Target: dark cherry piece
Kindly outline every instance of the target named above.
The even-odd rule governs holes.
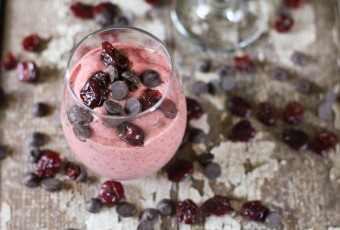
[[[232,114],[236,116],[242,117],[246,117],[250,116],[252,111],[251,108],[250,104],[244,99],[241,97],[233,97],[230,102],[230,109]]]
[[[307,149],[308,145],[308,137],[306,133],[300,130],[294,129],[287,129],[283,131],[283,133],[282,137],[284,142],[291,148],[295,150],[303,150]]]
[[[300,7],[304,4],[304,0],[284,0],[285,6],[287,6],[289,8],[296,9]]]
[[[176,116],[178,112],[176,105],[171,99],[165,98],[161,105],[160,104],[159,108],[164,114],[167,118],[174,119]]]
[[[323,132],[319,132],[315,137],[315,139],[311,146],[311,148],[314,152],[319,154],[323,156],[327,156],[332,149],[334,149],[335,146],[338,142],[338,138],[334,133],[327,131],[321,131]]]
[[[118,204],[120,200],[124,198],[124,190],[123,185],[119,182],[112,180],[108,180],[101,185],[99,193],[99,199],[103,204],[114,205]]]
[[[102,60],[106,66],[108,66],[112,65],[112,66],[117,68],[120,73],[122,73],[128,70],[129,68],[129,60],[123,55],[110,43],[106,41],[102,43],[102,51],[101,56]]]
[[[241,213],[243,217],[249,220],[255,221],[264,222],[266,217],[270,211],[266,206],[262,205],[260,201],[247,201],[249,202],[245,202],[242,207]]]
[[[178,182],[182,180],[193,173],[193,164],[183,159],[179,159],[181,160],[178,160],[171,165],[170,166],[167,172],[168,174],[168,179],[174,182]]]
[[[203,114],[204,113],[202,108],[199,102],[196,100],[192,98],[186,97],[187,113],[187,117],[189,120],[192,119],[199,119]]]
[[[231,212],[233,209],[231,206],[230,201],[228,198],[220,195],[215,195],[215,196],[207,200],[203,203],[201,207],[202,213],[206,216],[214,215],[217,216],[222,216],[226,214]]]
[[[80,166],[72,162],[67,162],[65,165],[65,172],[67,179],[72,180],[76,180],[79,176],[81,174],[81,170]]]
[[[126,142],[127,143],[133,146],[143,146],[144,144],[145,133],[143,129],[142,129],[136,125],[126,121],[127,122],[122,122],[118,127],[117,129],[119,138]]]
[[[155,105],[162,97],[162,95],[158,90],[146,89],[141,93],[141,95],[140,99],[139,99],[142,106],[142,111],[144,111]]]
[[[43,177],[47,178],[50,177],[54,177],[59,170],[61,166],[61,160],[58,153],[57,153],[53,151],[48,151],[41,157],[36,166],[36,173],[39,177]]]
[[[177,219],[179,223],[190,224],[194,224],[198,222],[200,215],[200,211],[198,206],[191,200],[190,199],[186,199],[178,204],[176,211]]]
[[[120,11],[120,10],[119,6],[110,2],[103,2],[93,7],[92,10],[93,16],[96,22],[97,23],[103,27],[109,26],[113,24],[113,19]]]
[[[242,56],[236,56],[234,57],[234,61],[235,65],[239,71],[246,72],[248,73],[253,71],[253,65],[251,61],[249,56],[248,55],[244,55]]]
[[[70,6],[70,11],[72,15],[78,18],[83,19],[89,19],[93,18],[92,7],[92,5],[85,4],[80,2],[76,2],[71,5]]]
[[[260,122],[266,125],[270,126],[275,124],[277,119],[277,112],[275,107],[271,104],[267,102],[263,102],[258,105],[258,110],[257,117]]]
[[[31,52],[35,52],[39,51],[42,41],[41,37],[39,35],[35,34],[32,34],[25,37],[24,38],[22,42],[22,47],[27,51]]]
[[[290,14],[281,14],[277,16],[275,21],[274,26],[277,32],[283,33],[285,32],[289,32],[292,28],[294,24],[294,21]]]
[[[247,120],[242,120],[236,124],[232,129],[229,135],[229,140],[233,141],[234,142],[247,142],[251,140],[255,135],[256,134],[256,130],[252,127],[251,123]]]
[[[19,63],[19,65],[17,67],[17,79],[23,82],[32,83],[37,81],[39,77],[40,73],[40,71],[37,65],[32,61],[26,61]]]
[[[145,2],[151,5],[155,5],[160,3],[162,1],[160,0],[144,0]]]
[[[17,60],[12,52],[8,52],[6,55],[6,59],[3,61],[2,66],[5,71],[13,70],[16,66],[17,64]]]
[[[291,102],[289,102],[286,106],[283,113],[283,118],[286,123],[290,124],[295,125],[299,123],[301,119],[304,114],[304,108],[300,103],[293,101]]]

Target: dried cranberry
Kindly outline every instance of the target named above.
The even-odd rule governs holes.
[[[230,102],[230,109],[232,114],[241,117],[248,117],[251,113],[251,109],[250,105],[246,100],[241,97],[233,97]]]
[[[110,80],[109,75],[106,73],[99,71],[92,76],[91,76],[80,91],[80,97],[85,105],[86,105],[91,108],[94,108],[103,105],[104,101],[107,100],[108,94],[109,92],[108,87]]]
[[[273,125],[276,123],[277,117],[277,112],[274,106],[271,104],[267,102],[264,102],[259,104],[258,109],[257,117],[259,121],[266,125]]]
[[[274,26],[277,32],[278,32],[282,33],[287,32],[291,30],[294,24],[294,21],[292,17],[288,14],[280,14],[282,15],[278,15],[275,21]]]
[[[186,199],[178,204],[176,211],[177,219],[179,223],[190,224],[194,224],[198,222],[200,215],[200,211],[198,206],[191,200],[190,199]]]
[[[100,200],[103,204],[114,205],[118,204],[120,200],[124,198],[124,190],[123,186],[120,182],[112,180],[108,180],[101,185],[99,193],[99,198]]]
[[[334,148],[338,141],[338,140],[337,136],[333,133],[328,131],[322,131],[317,134],[315,138],[315,141],[312,143],[311,148],[314,152],[319,154],[323,156],[327,156],[330,151]]]
[[[270,211],[266,206],[262,205],[260,201],[247,201],[249,202],[245,202],[242,207],[241,213],[243,217],[249,220],[263,222]]]
[[[53,151],[48,151],[41,157],[36,166],[36,174],[40,177],[54,177],[59,170],[61,166],[61,160],[58,153],[57,153]]]
[[[253,71],[253,65],[251,61],[249,56],[248,55],[245,55],[241,56],[235,56],[234,58],[234,62],[238,70],[242,71],[243,72],[248,72],[248,73]]]
[[[2,66],[5,71],[7,71],[11,70],[15,68],[17,64],[17,61],[13,53],[12,52],[8,52],[6,56],[6,58],[2,64]]]
[[[81,19],[92,19],[93,17],[92,9],[92,5],[85,4],[80,2],[75,2],[70,6],[70,10],[72,14],[73,15]]]
[[[294,9],[298,8],[304,4],[304,0],[285,0],[285,2],[284,0],[285,4],[288,8],[292,8]]]
[[[233,141],[234,142],[247,142],[249,141],[255,136],[256,132],[254,128],[252,127],[251,123],[247,120],[242,120],[236,124],[232,129],[229,135],[229,140]]]
[[[67,178],[67,179],[72,180],[76,180],[79,176],[81,174],[81,170],[80,166],[71,162],[67,162],[65,166],[65,171]]]
[[[22,42],[22,45],[25,50],[31,52],[35,52],[39,51],[42,41],[42,40],[39,35],[35,34],[32,34],[25,37],[24,38]]]
[[[289,124],[295,125],[295,124],[299,123],[299,122],[304,114],[304,108],[300,103],[293,101],[289,103],[288,103],[284,110],[283,117],[284,121]]]
[[[232,211],[233,209],[228,198],[220,195],[217,195],[205,201],[202,205],[201,209],[204,215],[207,216],[213,215],[217,216],[221,216],[226,214]]]
[[[308,145],[308,135],[304,132],[300,130],[292,129],[287,129],[283,131],[283,141],[291,148],[295,150],[303,150],[307,149]]]
[[[169,180],[176,182],[178,182],[185,178],[193,173],[193,164],[183,159],[179,160],[178,160],[171,165],[170,166],[167,172]]]
[[[158,90],[146,89],[141,93],[141,98],[139,99],[142,106],[142,111],[144,111],[155,105],[162,97],[162,95]]]
[[[203,110],[199,102],[196,100],[192,98],[186,97],[187,113],[187,118],[190,119],[199,119],[203,114]]]
[[[113,19],[119,12],[120,10],[118,6],[119,5],[113,4],[110,2],[103,2],[93,7],[92,10],[93,16],[96,22],[100,25],[104,27],[108,26],[113,24]]]
[[[176,116],[178,112],[176,105],[171,99],[167,98],[162,102],[162,103],[159,108],[164,114],[167,118],[174,119]]]
[[[144,0],[145,2],[151,5],[155,5],[160,3],[162,1],[160,0]]]
[[[101,56],[102,60],[106,66],[108,66],[112,65],[112,66],[117,68],[119,72],[123,73],[129,69],[129,60],[116,49],[114,48],[112,44],[106,41],[102,43],[102,51]]]
[[[23,82],[27,82],[32,83],[30,82],[35,82],[38,80],[40,73],[40,71],[37,65],[32,61],[30,61],[20,62],[17,68],[17,79]]]
[[[144,144],[145,133],[143,129],[142,129],[136,125],[126,121],[126,122],[121,123],[118,127],[118,137],[127,143],[134,146],[143,146]]]

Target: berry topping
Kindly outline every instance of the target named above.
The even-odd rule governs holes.
[[[127,143],[133,146],[143,146],[144,144],[145,133],[141,128],[136,125],[126,121],[127,122],[122,122],[118,127],[118,135],[120,138],[121,139]]]
[[[54,177],[59,170],[61,166],[61,160],[58,153],[57,153],[53,151],[48,151],[50,152],[47,152],[41,157],[36,166],[36,174],[40,177],[44,177],[46,178],[50,177]]]
[[[46,138],[45,134],[38,132],[34,132],[32,133],[27,136],[27,140],[29,145],[34,147],[38,147],[44,145],[46,142]]]
[[[254,128],[252,127],[251,123],[247,120],[242,120],[236,124],[232,129],[229,135],[229,140],[233,141],[234,142],[247,142],[249,141],[255,136],[256,132]]]
[[[184,200],[184,201],[179,203],[176,210],[177,219],[179,223],[190,224],[194,224],[198,222],[200,213],[199,207],[191,200],[189,199]]]
[[[163,199],[157,203],[156,208],[160,213],[163,216],[169,216],[173,214],[175,209],[175,204],[172,200],[168,199]]]
[[[47,104],[40,102],[38,103],[33,104],[32,109],[31,107],[31,112],[33,116],[38,117],[42,117],[47,115],[49,111],[49,109],[47,105]]]
[[[55,192],[60,190],[62,185],[61,181],[59,179],[53,178],[45,178],[47,179],[43,179],[41,183],[43,189],[49,192]]]
[[[118,204],[121,199],[124,198],[124,190],[123,185],[119,182],[112,180],[108,180],[101,185],[99,193],[99,199],[103,204],[114,205]]]
[[[291,30],[294,24],[294,21],[290,14],[281,14],[277,16],[275,21],[274,26],[277,32],[278,32],[282,33],[287,32]]]
[[[170,166],[167,172],[169,180],[173,181],[174,182],[178,182],[182,180],[186,177],[187,177],[193,173],[193,164],[183,159],[179,159],[181,160],[178,160],[171,165]]]
[[[109,115],[121,115],[122,113],[122,106],[119,104],[115,102],[110,100],[106,100],[103,104],[105,109]]]
[[[2,64],[3,69],[6,71],[12,70],[16,67],[17,63],[17,61],[13,53],[12,52],[8,52],[6,55],[6,58]]]
[[[174,119],[176,116],[178,112],[176,105],[171,99],[165,98],[161,105],[159,107],[160,110],[164,113],[165,117],[172,119]]]
[[[92,7],[91,5],[86,4],[78,2],[76,2],[71,5],[70,6],[70,11],[72,15],[78,18],[83,19],[89,19],[93,18]]]
[[[67,162],[65,165],[65,172],[67,179],[71,180],[75,180],[79,177],[81,173],[81,169],[79,165],[76,164],[71,162]]]
[[[208,164],[204,166],[204,172],[205,176],[209,179],[215,179],[221,175],[221,166],[217,163],[213,162]]]
[[[116,100],[122,100],[127,97],[129,93],[129,89],[127,84],[123,81],[115,81],[111,86],[111,94],[113,99]]]
[[[131,83],[135,85],[137,85],[139,82],[139,77],[137,76],[135,71],[134,70],[130,70],[122,73],[122,77]]]
[[[263,102],[259,104],[258,109],[257,117],[260,122],[266,125],[270,126],[275,124],[277,119],[277,112],[274,106],[271,104],[267,102]]]
[[[102,204],[99,199],[95,198],[92,198],[86,201],[85,202],[85,207],[86,211],[90,212],[91,213],[97,213],[101,210],[102,206]]]
[[[210,71],[211,67],[211,62],[209,60],[205,59],[201,59],[197,61],[195,65],[196,70],[200,71],[201,72],[206,73]]]
[[[298,8],[304,4],[304,0],[284,0],[285,5],[289,8],[293,8],[294,9]]]
[[[294,129],[287,129],[283,131],[283,141],[291,148],[295,150],[303,150],[307,149],[308,145],[308,137],[306,133],[302,131]]]
[[[127,99],[127,100],[125,104],[125,112],[130,115],[135,115],[139,113],[140,111],[141,113],[142,108],[141,104],[139,100],[135,98],[131,98]]]
[[[246,117],[250,116],[251,112],[252,112],[250,104],[244,99],[241,97],[233,97],[230,102],[229,107],[230,105],[230,110],[232,114],[241,117]]]
[[[251,61],[249,56],[248,55],[245,55],[241,56],[236,56],[234,57],[234,61],[235,65],[239,71],[245,72],[249,72],[248,73],[253,71],[253,65]]]
[[[263,205],[262,205],[260,201],[248,201],[250,202],[246,202],[243,204],[241,213],[243,217],[249,220],[263,222],[268,214],[270,210],[266,207]]]
[[[39,51],[42,41],[42,40],[39,35],[35,34],[32,34],[25,37],[24,38],[22,42],[22,47],[27,51],[31,52],[35,52]]]
[[[17,67],[17,79],[23,82],[29,82],[29,83],[38,81],[39,75],[39,71],[40,73],[38,66],[32,61],[24,61],[26,62],[21,62]]]
[[[146,208],[148,209],[144,209],[141,214],[140,217],[141,220],[148,220],[154,223],[155,223],[159,220],[160,216],[160,214],[157,209],[151,208]]]
[[[141,98],[139,99],[141,103],[142,107],[142,111],[144,111],[150,108],[156,104],[162,97],[162,95],[158,90],[146,89],[141,93]]]
[[[296,51],[295,51],[292,56],[291,59],[294,64],[302,67],[306,66],[308,63],[308,56],[304,53]]]
[[[140,78],[143,85],[147,87],[152,88],[156,87],[162,84],[163,82],[160,77],[158,73],[159,72],[157,72],[153,70],[146,70],[140,74]]]
[[[108,66],[112,65],[112,66],[117,68],[119,72],[123,73],[124,72],[128,70],[129,66],[129,60],[116,49],[115,49],[111,43],[107,42],[103,42],[102,45],[102,51],[101,56],[102,60],[106,66]]]
[[[93,121],[93,117],[91,113],[87,110],[80,107],[76,105],[72,105],[71,107],[67,109],[67,115],[69,119],[72,124],[88,124],[92,122]]]
[[[133,204],[126,202],[121,202],[116,206],[116,210],[119,216],[122,217],[131,217],[135,215],[136,211],[137,211],[135,206]]]
[[[34,173],[28,173],[24,175],[23,179],[23,183],[26,187],[33,188],[38,186],[40,182],[40,178]]]
[[[283,114],[283,118],[286,123],[294,125],[299,123],[301,119],[304,114],[304,108],[300,103],[293,101],[289,103],[288,103],[285,108]]]
[[[197,100],[187,97],[186,98],[187,112],[187,116],[189,120],[192,119],[199,119],[203,114],[203,110],[201,106]]]
[[[207,200],[203,203],[201,207],[202,213],[206,216],[214,215],[217,216],[222,216],[232,211],[233,209],[228,198],[220,195],[215,195],[215,196]]]
[[[110,2],[103,2],[93,7],[92,10],[93,16],[97,24],[101,25],[102,27],[106,27],[112,25],[113,23],[113,19],[120,11],[120,10],[119,6]]]
[[[323,156],[327,156],[330,151],[334,148],[338,141],[338,140],[337,136],[333,133],[328,131],[322,131],[317,134],[315,138],[315,141],[313,142],[311,147],[313,151]]]
[[[73,131],[75,135],[80,141],[85,142],[87,138],[89,138],[91,135],[91,129],[89,125],[87,124],[75,124],[74,128],[73,126]]]

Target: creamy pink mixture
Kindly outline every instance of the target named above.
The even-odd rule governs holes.
[[[158,170],[168,162],[177,150],[182,140],[186,125],[186,109],[185,98],[180,85],[179,80],[176,76],[172,82],[170,94],[166,96],[176,103],[178,114],[174,119],[166,118],[162,112],[158,110],[142,116],[131,122],[142,128],[146,134],[144,146],[132,146],[124,142],[118,137],[116,129],[106,126],[99,117],[94,115],[94,120],[90,125],[92,133],[90,138],[85,142],[81,142],[74,134],[72,130],[73,126],[68,119],[66,112],[67,108],[75,104],[69,95],[64,95],[61,111],[62,123],[65,136],[70,147],[80,161],[84,163],[88,168],[101,175],[112,179],[121,180],[125,180],[134,179],[146,176]],[[163,94],[170,81],[170,66],[164,57],[150,50],[137,46],[129,44],[114,44],[115,48],[127,57],[132,64],[130,68],[135,71],[138,75],[143,71],[151,69],[158,72],[163,82],[161,85],[155,88]],[[75,93],[79,97],[79,92],[92,74],[98,71],[106,71],[107,67],[103,63],[100,56],[101,47],[90,52],[80,60],[71,74],[70,81]],[[129,93],[129,97],[139,98],[139,93],[146,88],[139,85],[141,87],[137,92]],[[97,112],[106,114],[102,106],[94,109]]]

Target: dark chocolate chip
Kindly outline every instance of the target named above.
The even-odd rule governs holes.
[[[78,177],[76,178],[76,182],[85,182],[87,179],[87,172],[84,166],[83,165],[79,165],[80,169],[80,173]]]
[[[143,210],[140,216],[140,220],[148,220],[152,222],[152,223],[156,223],[159,219],[160,218],[160,214],[157,209],[152,208],[148,208]]]
[[[140,112],[141,112],[142,108],[141,104],[139,100],[135,98],[131,98],[127,99],[125,106],[125,112],[130,115],[134,115]]]
[[[282,81],[286,81],[288,79],[288,75],[287,70],[281,67],[277,67],[272,70],[272,78],[275,80]]]
[[[72,124],[88,124],[92,122],[93,121],[93,117],[91,113],[87,110],[80,107],[76,105],[72,105],[69,109],[68,107],[67,113],[68,117]]]
[[[106,100],[103,105],[104,105],[104,107],[108,114],[113,115],[121,115],[122,113],[122,106],[119,104],[115,102],[110,100]]]
[[[208,92],[213,95],[217,94],[221,92],[222,92],[221,83],[220,81],[215,79],[215,80],[210,81],[208,84]]]
[[[47,104],[39,102],[34,104],[33,105],[31,111],[32,115],[36,117],[42,117],[47,115],[49,111],[49,109],[47,105]]]
[[[176,105],[173,101],[167,98],[166,98],[159,107],[160,110],[164,113],[167,118],[174,119],[176,116],[178,112]]]
[[[204,153],[200,155],[197,158],[198,162],[203,166],[205,166],[213,161],[214,157],[214,155],[210,153]]]
[[[174,201],[173,201],[169,199],[163,199],[157,203],[156,208],[162,216],[169,216],[174,214],[175,209],[175,205]]]
[[[297,80],[296,85],[296,89],[300,92],[304,94],[306,94],[310,93],[311,89],[311,83],[308,79],[304,78],[301,78]]]
[[[121,15],[123,15],[128,21],[128,25],[131,25],[135,19],[136,15],[135,14],[132,10],[124,10]]]
[[[266,216],[265,223],[267,223],[268,227],[272,229],[277,229],[281,223],[282,217],[279,213],[280,212],[274,211],[270,211],[268,215]]]
[[[55,192],[60,190],[61,188],[61,181],[59,179],[53,178],[45,178],[47,179],[43,179],[41,183],[42,184],[42,188],[47,191],[51,192]]]
[[[205,59],[201,59],[197,61],[195,65],[196,70],[200,71],[201,72],[206,73],[210,71],[211,67],[211,62],[209,60]]]
[[[33,188],[39,186],[40,180],[40,178],[34,173],[26,173],[23,178],[23,183],[26,187]]]
[[[136,207],[134,205],[127,202],[122,202],[117,205],[116,210],[119,216],[124,217],[133,217],[131,216],[135,215],[136,211]]]
[[[87,138],[89,138],[91,135],[91,129],[89,125],[84,125],[78,124],[73,127],[73,131],[75,135],[80,141],[85,142]]]
[[[127,85],[124,81],[116,81],[112,84],[111,89],[111,94],[113,99],[116,100],[121,100],[128,96],[129,90],[129,89]]]
[[[236,85],[236,81],[234,77],[230,76],[225,76],[227,77],[222,77],[221,80],[221,87],[222,91],[226,92],[230,91],[234,89]]]
[[[129,24],[129,19],[124,15],[118,15],[115,17],[114,18],[113,22],[114,26],[128,26]]]
[[[191,88],[193,93],[197,95],[203,94],[208,92],[208,86],[205,82],[201,81],[197,81],[193,82],[193,83]]]
[[[308,63],[308,56],[304,53],[296,51],[295,51],[292,56],[291,59],[294,64],[302,67],[306,66]]]
[[[0,160],[2,160],[8,156],[9,152],[9,150],[7,146],[3,145],[0,144]]]
[[[137,230],[152,230],[156,229],[154,227],[154,223],[152,221],[148,220],[144,220],[140,222],[137,227]]]
[[[235,74],[235,70],[232,66],[226,65],[222,65],[218,67],[216,71],[217,75],[221,78],[226,77],[233,77]]]
[[[317,114],[320,119],[325,120],[329,119],[331,117],[332,113],[332,104],[327,102],[323,102],[319,104],[317,108]]]
[[[45,134],[38,132],[34,132],[30,134],[29,134],[27,138],[28,142],[29,145],[35,147],[39,147],[45,144],[46,140],[46,138]]]
[[[203,143],[205,140],[207,135],[206,134],[204,131],[198,128],[191,128],[189,132],[189,141],[193,143],[198,144]]]
[[[143,85],[147,87],[152,88],[156,87],[162,84],[163,82],[160,77],[158,73],[159,72],[157,72],[153,70],[147,70],[143,72],[142,72],[140,76],[141,81]]]
[[[102,206],[102,204],[99,199],[95,198],[91,198],[91,199],[86,201],[85,204],[85,209],[89,212],[93,213],[97,213],[101,210]]]
[[[46,152],[44,151],[39,148],[33,148],[35,149],[31,149],[29,155],[29,161],[32,163],[37,163],[44,154]]]
[[[122,73],[122,77],[130,82],[135,85],[137,85],[139,82],[139,78],[134,70],[130,70]]]
[[[119,71],[114,67],[110,65],[111,66],[108,66],[106,70],[110,77],[110,83],[112,83],[117,80],[119,79]]]
[[[330,90],[326,92],[323,99],[324,101],[331,104],[335,103],[337,98],[337,94],[332,90]]]
[[[204,169],[204,174],[210,179],[214,179],[220,176],[221,174],[221,168],[219,164],[214,162],[207,164]]]

